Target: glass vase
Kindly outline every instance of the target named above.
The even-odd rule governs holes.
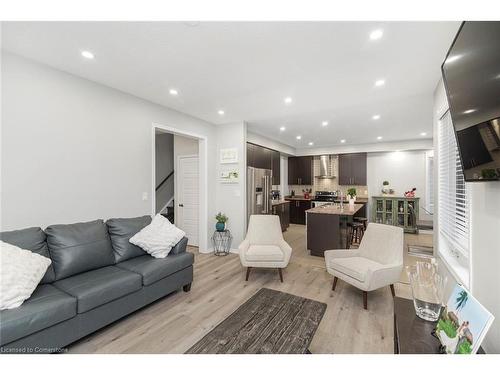
[[[443,303],[444,289],[446,285],[447,278],[439,275],[436,262],[422,262],[418,261],[414,266],[407,266],[406,269],[410,282],[416,315],[422,319],[433,322],[438,321]]]

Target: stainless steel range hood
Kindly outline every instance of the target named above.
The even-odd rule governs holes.
[[[320,156],[320,169],[319,174],[314,177],[327,179],[330,178],[335,178],[335,176],[333,176],[332,169],[332,161],[330,155],[324,155]]]

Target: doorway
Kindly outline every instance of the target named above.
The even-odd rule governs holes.
[[[178,193],[177,196],[178,204],[176,225],[184,231],[189,240],[189,244],[193,246],[198,246],[198,242],[199,194],[199,177],[198,168],[199,160],[198,155],[182,155],[178,157],[177,180]]]
[[[188,245],[199,247],[200,252],[208,252],[207,228],[206,223],[207,214],[206,183],[207,174],[206,153],[206,137],[182,131],[178,129],[153,123],[153,152],[152,163],[153,169],[152,180],[152,214],[160,213],[165,216],[171,213],[173,223],[185,232],[188,239]],[[156,189],[161,182],[156,171],[166,169],[158,163],[170,164],[157,157],[164,154],[158,152],[158,139],[172,136],[172,160],[173,172],[169,180],[173,186],[173,195],[167,200],[173,209],[163,209],[165,202],[159,202],[160,196],[156,193]],[[161,189],[165,190],[165,181]]]

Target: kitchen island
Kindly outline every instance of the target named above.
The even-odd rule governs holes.
[[[348,232],[347,222],[352,222],[354,215],[365,205],[356,203],[351,211],[348,204],[344,204],[342,209],[337,203],[333,205],[325,205],[313,208],[306,211],[307,241],[307,249],[311,251],[311,255],[320,256],[324,256],[324,251],[332,249],[346,249],[348,244],[347,238]]]

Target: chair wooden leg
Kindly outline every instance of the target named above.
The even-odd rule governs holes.
[[[332,288],[332,292],[333,291],[335,290],[338,279],[338,277],[334,277]]]
[[[280,280],[283,284],[283,279],[282,268],[278,268],[279,276],[280,276]]]
[[[363,301],[364,309],[367,310],[367,292],[365,291],[363,291]]]
[[[252,267],[247,267],[246,276],[245,281],[248,281],[251,268]]]
[[[390,284],[391,293],[393,298],[396,296],[395,293],[395,291],[394,284]]]

